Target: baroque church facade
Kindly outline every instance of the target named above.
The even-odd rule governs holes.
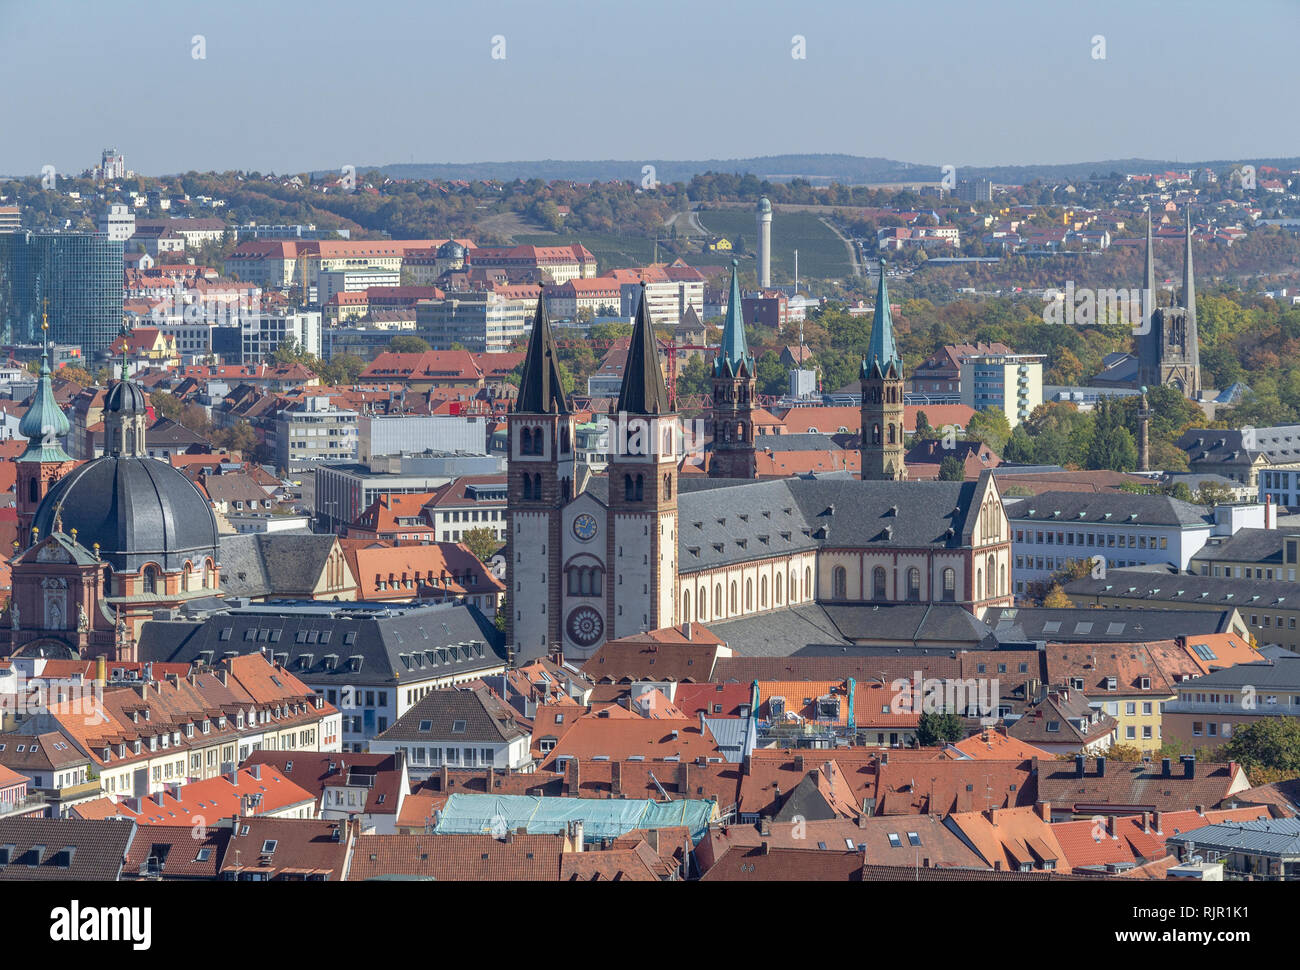
[[[85,463],[70,458],[58,442],[71,425],[56,404],[51,387],[48,354],[43,354],[36,394],[19,427],[29,443],[17,462],[17,504],[21,531],[12,560],[12,593],[7,618],[8,653],[68,659],[104,656],[114,660],[134,661],[139,629],[158,609],[171,609],[193,600],[219,595],[219,557],[216,519],[209,503],[195,485],[169,463],[148,457],[146,437],[149,418],[146,394],[138,384],[125,378],[111,384],[104,401],[105,456]]]
[[[638,308],[619,397],[611,411],[611,457],[606,475],[577,484],[573,416],[561,387],[557,351],[543,301],[539,303],[515,407],[508,419],[507,643],[520,660],[543,655],[556,646],[572,657],[588,657],[606,640],[690,622],[719,622],[818,603],[872,607],[909,603],[953,603],[979,616],[989,607],[1013,605],[1010,534],[995,481],[988,472],[975,482],[906,482],[903,460],[903,369],[894,341],[885,281],[881,280],[869,349],[861,367],[863,426],[861,480],[841,475],[758,480],[754,463],[754,360],[746,345],[735,265],[730,299],[712,379],[715,410],[713,452],[708,478],[679,480],[683,438],[680,419],[670,405],[644,295]]]

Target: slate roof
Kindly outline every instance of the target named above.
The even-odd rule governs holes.
[[[291,673],[307,682],[390,686],[469,674],[504,664],[504,638],[493,622],[473,606],[456,604],[410,605],[268,603],[215,614],[198,622],[146,621],[138,641],[141,660],[217,663],[226,653],[249,654],[265,649],[268,654],[286,654],[282,662]]]
[[[1242,430],[1193,428],[1188,430],[1175,442],[1175,446],[1186,452],[1190,462],[1214,462],[1228,464],[1238,464],[1252,461],[1265,454],[1262,450],[1245,448]]]
[[[1154,574],[1143,570],[1108,570],[1106,577],[1096,579],[1088,577],[1071,581],[1064,587],[1068,596],[1097,596],[1175,605],[1197,604],[1241,611],[1277,609],[1295,610],[1300,607],[1300,598],[1295,583],[1285,581],[1203,576],[1188,574]],[[1179,634],[1192,632],[1180,629]]]
[[[1208,825],[1169,838],[1168,842],[1184,846],[1192,844],[1200,851],[1207,848],[1227,852],[1241,852],[1292,857],[1300,856],[1300,817],[1259,821]]]
[[[682,575],[717,566],[820,548],[960,549],[969,544],[976,517],[970,514],[990,480],[983,474],[978,482],[918,482],[862,481],[846,477],[795,478],[766,481],[715,480],[680,491],[678,500],[679,570]]]
[[[1235,690],[1250,684],[1258,688],[1300,689],[1300,657],[1283,657],[1279,656],[1270,663],[1246,663],[1224,668],[1201,676],[1195,682],[1198,692],[1226,688]]]
[[[1214,518],[1206,513],[1203,506],[1161,495],[1143,495],[1127,492],[1103,492],[1049,491],[1027,498],[1007,499],[1007,516],[1014,521],[1052,522],[1061,525],[1132,525],[1188,527],[1209,527]]]
[[[122,872],[123,862],[137,834],[136,822],[129,820],[94,820],[12,817],[0,819],[0,846],[13,846],[7,862],[0,861],[0,881],[118,881]],[[63,855],[65,847],[74,848],[70,859]]]
[[[220,540],[221,591],[229,596],[306,595],[315,587],[324,570],[326,562],[338,539],[333,534],[291,533],[259,533],[222,536]]]
[[[506,743],[530,734],[515,721],[513,710],[486,687],[473,688],[458,687],[431,691],[413,705],[389,728],[377,736],[376,740],[388,742],[412,741],[419,742],[452,741],[463,738],[466,743]],[[461,732],[453,731],[456,722],[463,722]]]
[[[619,412],[631,415],[665,415],[672,412],[660,363],[656,337],[650,318],[643,284],[627,357],[617,407]]]
[[[854,882],[862,880],[863,854],[855,849],[792,849],[759,846],[750,848],[739,847],[726,851],[701,879],[710,882],[765,882],[798,881]]]
[[[1192,557],[1192,563],[1221,561],[1252,562],[1264,565],[1283,565],[1283,541],[1286,534],[1278,529],[1244,528],[1222,542],[1206,545]]]
[[[1000,641],[1095,642],[1131,642],[1136,639],[1153,640],[1227,632],[1231,630],[1231,610],[1215,611],[1199,609],[1127,609],[1122,612],[1074,608],[995,607],[987,610],[983,622]]]
[[[140,831],[126,856],[122,878],[126,880],[159,877],[164,881],[182,879],[216,880],[232,831],[226,827],[204,827],[202,839],[197,840],[192,826],[165,826],[153,825]]]

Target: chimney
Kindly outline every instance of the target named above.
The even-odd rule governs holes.
[[[1151,823],[1151,813],[1145,811],[1142,813],[1143,825],[1143,833],[1150,834],[1152,830]]]
[[[1085,763],[1085,757],[1082,753],[1075,756],[1075,775],[1078,779],[1084,777]]]
[[[440,767],[438,772],[439,784],[439,790],[444,794],[448,794],[449,780],[449,771],[445,761]]]
[[[1154,830],[1156,834],[1163,834],[1162,825],[1162,813],[1156,810],[1153,814],[1153,818]]]
[[[1190,780],[1195,778],[1196,766],[1196,759],[1194,755],[1182,756],[1184,770],[1184,778]]]
[[[621,772],[622,762],[618,760],[613,760],[610,764],[611,775],[610,790],[612,797],[618,797],[622,794],[621,777]]]
[[[565,760],[564,776],[564,794],[574,797],[578,797],[580,789],[580,770],[578,760],[575,756]]]
[[[1228,763],[1228,767],[1230,779],[1236,775],[1239,766],[1236,761],[1231,761]]]
[[[96,658],[96,672],[95,679],[97,684],[101,687],[105,686],[107,681],[107,663],[106,656],[102,654]]]
[[[1039,801],[1036,805],[1036,814],[1045,822],[1051,823],[1051,803],[1047,801]]]
[[[804,773],[805,769],[804,756],[801,754],[795,756],[795,765],[796,769],[800,774]]]
[[[1205,807],[1202,803],[1195,806],[1195,810],[1198,815],[1203,816],[1205,815]]]
[[[1106,818],[1106,830],[1109,837],[1113,839],[1117,838],[1116,831],[1116,819],[1114,815],[1108,815]]]
[[[1162,759],[1161,766],[1161,777],[1167,778],[1171,776],[1171,759],[1167,757]]]
[[[1103,756],[1099,756],[1096,760],[1098,777],[1105,777],[1106,771],[1106,758]]]
[[[584,845],[584,824],[582,819],[574,819],[571,824],[574,847],[574,852],[582,853]]]
[[[704,735],[706,728],[706,715],[704,710],[699,711],[699,729],[702,736]]]
[[[689,797],[690,791],[690,763],[682,760],[678,765],[677,775],[678,793],[685,797]]]

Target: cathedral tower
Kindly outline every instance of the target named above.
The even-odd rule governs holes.
[[[507,642],[519,658],[546,656],[551,644],[561,643],[561,519],[563,506],[572,498],[574,477],[574,423],[561,382],[558,354],[543,298],[539,297],[534,326],[530,337],[517,401],[508,418],[507,596]]]
[[[643,283],[620,393],[612,419],[608,481],[607,563],[613,566],[606,587],[606,636],[611,639],[676,624],[677,536],[677,467],[681,436],[678,416],[671,409],[659,359],[658,342],[651,322]]]
[[[868,350],[860,369],[861,393],[861,476],[863,480],[902,480],[906,479],[904,436],[904,387],[902,363],[895,346],[886,277],[886,264],[883,258],[880,262],[880,278],[872,330]]]
[[[1166,385],[1175,387],[1187,398],[1197,400],[1200,395],[1199,343],[1196,318],[1191,212],[1189,206],[1186,216],[1184,243],[1183,282],[1180,307],[1177,293],[1172,306],[1154,309],[1154,276],[1151,228],[1149,220],[1144,288],[1152,294],[1151,301],[1150,324],[1138,338],[1138,362],[1137,385],[1142,386]]]
[[[755,360],[748,352],[744,328],[738,272],[738,261],[733,259],[730,294],[720,348],[713,365],[712,389],[714,433],[712,454],[708,471],[710,477],[752,479],[756,474],[755,444],[753,415],[756,378]]]

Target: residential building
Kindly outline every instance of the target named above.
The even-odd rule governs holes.
[[[473,607],[448,603],[438,605],[315,603],[253,605],[215,614],[200,621],[154,621],[144,625],[138,650],[150,659],[189,662],[233,654],[256,654],[264,649],[343,718],[338,737],[343,751],[367,751],[369,741],[397,721],[424,693],[505,670],[505,656],[501,637],[492,620]]]
[[[1239,730],[1261,720],[1300,716],[1300,656],[1279,656],[1268,662],[1237,664],[1179,684],[1176,698],[1165,706],[1165,724],[1167,735],[1195,749],[1206,748],[1217,750]]]
[[[524,770],[532,765],[529,728],[519,723],[513,710],[488,688],[466,687],[429,691],[388,729],[371,741],[371,752],[385,754],[404,752],[413,781],[421,781],[444,765],[450,768],[497,768],[512,771]]]
[[[110,241],[125,243],[136,231],[136,220],[133,210],[125,204],[114,203],[108,206],[107,210],[100,215],[98,222],[98,231],[106,235]]]
[[[274,422],[274,438],[267,443],[274,445],[276,467],[292,472],[310,467],[313,463],[323,461],[351,461],[357,457],[358,412],[351,410],[337,408],[330,397],[308,396],[301,401],[292,404],[280,411]]]
[[[537,297],[537,286],[521,286],[478,291],[448,293],[442,300],[425,301],[416,305],[417,329],[435,350],[449,350],[459,347],[472,352],[499,353],[509,351],[524,338],[532,325]]]
[[[1045,355],[1007,354],[981,354],[961,357],[961,403],[980,411],[992,409],[1002,410],[1012,428],[1027,418],[1043,401],[1042,371]]]

